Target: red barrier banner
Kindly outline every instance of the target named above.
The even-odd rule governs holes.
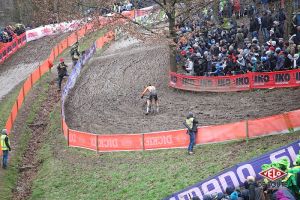
[[[78,39],[79,40],[80,39],[85,35],[86,31],[86,27],[85,26],[83,27],[77,31]]]
[[[7,120],[5,127],[7,129],[8,135],[10,133],[13,125],[12,116],[11,112]]]
[[[70,46],[74,44],[77,40],[77,36],[76,32],[72,33],[68,38],[68,45]]]
[[[68,139],[68,127],[65,121],[62,119],[62,126],[63,132],[65,139]]]
[[[48,60],[45,60],[40,67],[41,76],[47,72],[48,72],[50,68]]]
[[[190,135],[186,134],[186,130],[173,130],[175,131],[156,132],[144,134],[144,149],[146,150],[159,149],[164,149],[175,148],[186,147],[189,143],[189,136]]]
[[[65,39],[64,40],[60,42],[60,47],[61,51],[63,51],[68,48],[68,39],[67,38]]]
[[[98,151],[102,152],[113,151],[128,151],[143,150],[143,135],[141,134],[116,134],[112,135],[98,135],[97,144],[96,144],[98,147]]]
[[[23,85],[24,91],[24,95],[26,96],[30,90],[32,86],[32,82],[31,77],[30,75],[26,80]]]
[[[52,63],[53,66],[53,63],[56,57],[55,58],[55,53],[53,49],[52,49],[48,59],[49,63]]]
[[[221,125],[210,126],[206,126],[198,128],[198,134],[196,140],[196,144],[204,144],[209,143],[222,142],[231,140],[235,140],[246,139],[246,134],[247,136],[246,129],[246,124],[243,120],[242,122],[239,122]]]
[[[100,37],[100,38],[96,40],[96,48],[100,48],[103,47],[104,43],[103,41],[103,37]]]
[[[250,72],[246,74],[229,76],[215,76],[211,77],[201,76],[189,76],[172,72],[170,74],[170,80],[169,85],[174,88],[185,90],[194,91],[206,91],[219,92],[240,91],[253,89],[264,88],[273,88],[292,87],[296,87],[300,86],[300,69],[293,70],[281,71],[274,72],[254,73]]]
[[[23,103],[25,97],[24,94],[23,88],[22,88],[19,93],[18,98],[17,96],[18,109],[20,109]]]
[[[92,150],[97,150],[97,135],[73,130],[69,129],[68,137],[69,145],[69,146],[80,147]]]
[[[17,100],[13,106],[11,113],[11,118],[13,124],[17,116],[18,110]]]
[[[286,113],[288,116],[288,118],[291,124],[292,128],[300,127],[300,110],[296,110],[294,111],[293,111]]]
[[[32,84],[34,84],[39,80],[40,76],[40,71],[39,67],[33,72],[32,72],[31,76],[32,74]]]
[[[59,53],[59,48],[57,44],[53,49],[55,57],[56,59],[58,57]]]
[[[249,138],[261,136],[265,135],[269,135],[279,133],[285,131],[289,130],[288,129],[291,125],[284,115],[280,114],[282,115],[276,115],[264,118],[257,119],[248,121],[248,126]]]

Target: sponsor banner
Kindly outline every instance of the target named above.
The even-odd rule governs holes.
[[[210,194],[218,192],[224,192],[228,186],[241,187],[246,180],[247,176],[255,176],[257,181],[263,178],[258,174],[262,171],[261,166],[264,164],[269,164],[274,161],[277,161],[283,158],[287,158],[291,163],[295,160],[296,156],[300,149],[300,139],[291,144],[282,147],[272,151],[253,159],[236,165],[202,181],[181,191],[175,193],[164,199],[167,200],[190,200],[189,196],[191,197],[198,196],[202,200],[205,194]]]
[[[80,59],[75,66],[74,66],[72,71],[68,78],[67,82],[64,87],[62,94],[62,115],[63,119],[65,119],[64,108],[64,103],[70,89],[74,87],[76,80],[78,77],[84,64],[86,64],[88,61],[96,51],[96,43],[94,43],[89,49],[85,51],[85,53]]]
[[[217,92],[240,91],[253,89],[266,88],[274,88],[291,87],[295,87],[300,86],[300,69],[296,69],[294,70],[281,71],[273,72],[266,72],[262,73],[256,72],[250,72],[246,74],[229,76],[216,76],[212,77],[198,76],[189,76],[172,72],[170,74],[170,79],[169,86],[179,89],[193,91],[208,91]]]
[[[39,39],[46,36],[58,34],[76,30],[80,25],[81,23],[81,21],[77,20],[75,20],[71,22],[64,22],[57,24],[52,24],[38,27],[38,28],[33,29],[26,31],[27,42]]]

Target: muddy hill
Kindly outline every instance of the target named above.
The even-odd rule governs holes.
[[[168,87],[168,81],[169,51],[167,45],[160,43],[145,43],[132,39],[124,38],[115,42],[102,54],[94,57],[82,73],[74,88],[71,92],[66,103],[66,118],[67,122],[72,129],[102,134],[109,133],[139,133],[180,129],[184,128],[182,122],[189,111],[194,112],[201,125],[208,125],[221,124],[272,115],[300,108],[300,88],[292,89],[256,90],[255,91],[222,93],[195,93],[176,90]],[[144,108],[145,99],[141,99],[140,96],[145,86],[150,83],[154,85],[158,88],[158,96],[160,103],[160,113],[146,116]]]

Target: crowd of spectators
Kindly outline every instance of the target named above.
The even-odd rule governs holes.
[[[132,10],[134,6],[134,2],[132,1],[123,1],[125,2],[120,2],[114,3],[113,7],[113,11],[116,12],[120,13],[124,11],[128,11]],[[141,1],[138,1],[137,3],[138,8],[139,7],[138,5],[140,5]]]
[[[209,195],[205,195],[202,200],[295,200],[300,199],[300,154],[298,154],[295,161],[292,166],[287,158],[282,159],[277,162],[273,162],[270,164],[266,164],[262,165],[262,172],[272,167],[275,167],[287,173],[288,174],[284,177],[275,181],[269,181],[268,179],[264,179],[260,182],[256,181],[253,176],[248,176],[245,182],[243,188],[236,188],[231,186],[227,187],[225,193],[217,193]],[[192,200],[199,200],[199,197],[193,197]]]
[[[0,42],[4,43],[11,42],[16,35],[20,35],[26,31],[24,25],[20,24],[16,24],[15,26],[9,25],[3,28],[0,27]]]
[[[283,9],[279,9],[273,12],[269,10],[258,11],[255,6],[249,6],[242,11],[237,9],[237,15],[243,19],[236,20],[237,17],[231,17],[231,12],[226,11],[226,4],[220,10],[218,23],[211,19],[213,15],[212,9],[204,10],[203,13],[194,16],[192,20],[178,23],[177,30],[177,45],[178,53],[176,57],[176,61],[184,70],[188,75],[205,76],[217,76],[243,74],[249,72],[266,72],[292,69],[300,67],[300,15],[295,15],[293,32],[289,33],[291,35],[289,40],[284,40],[286,19],[286,15]],[[235,12],[235,8],[230,10]]]

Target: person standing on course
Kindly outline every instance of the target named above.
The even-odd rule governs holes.
[[[1,139],[1,145],[3,156],[2,168],[5,169],[7,168],[8,158],[8,151],[11,151],[10,142],[10,141],[7,135],[7,130],[5,129],[2,130]]]
[[[68,76],[67,72],[67,68],[68,66],[64,63],[64,59],[62,58],[60,58],[60,62],[58,66],[57,65],[58,77],[58,87],[59,87],[58,91],[61,91],[61,84],[64,76]]]
[[[152,84],[148,84],[148,86],[146,87],[141,95],[141,97],[142,99],[147,92],[149,93],[149,97],[147,99],[147,104],[146,115],[148,115],[151,111],[151,107],[153,107],[155,103],[156,109],[157,114],[159,112],[159,108],[158,99],[157,91],[156,87],[151,85]],[[154,100],[154,104],[153,102]]]
[[[190,138],[190,142],[188,148],[188,153],[189,155],[194,154],[193,150],[194,144],[195,146],[195,141],[197,130],[197,126],[198,122],[194,117],[193,113],[191,112],[189,112],[187,117],[184,123],[183,123],[188,130],[187,133],[189,134]]]

